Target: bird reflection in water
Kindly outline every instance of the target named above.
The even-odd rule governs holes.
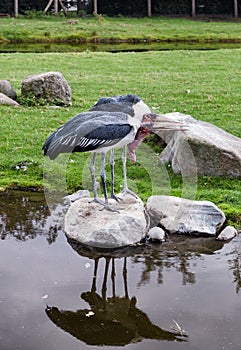
[[[105,267],[102,284],[101,295],[98,294],[96,285],[97,279],[98,267],[100,258],[95,259],[94,271],[91,290],[81,294],[81,298],[89,304],[90,309],[85,309],[74,311],[60,310],[56,307],[51,307],[47,306],[46,311],[49,318],[59,327],[73,336],[89,345],[96,345],[123,346],[130,343],[142,341],[144,339],[150,339],[170,341],[187,341],[186,334],[177,329],[173,332],[164,330],[152,323],[146,314],[136,307],[137,302],[136,297],[129,298],[127,284],[127,257],[123,258],[124,262],[122,271],[124,290],[124,296],[120,297],[116,295],[116,273],[115,258],[111,257],[105,257]],[[107,292],[108,278],[110,266],[111,266],[111,276],[112,296],[107,298]]]

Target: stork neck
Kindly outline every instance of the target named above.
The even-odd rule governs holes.
[[[151,132],[147,129],[145,127],[141,126],[138,130],[136,134],[135,140],[129,144],[128,145],[128,151],[131,162],[133,162],[133,164],[136,160],[136,156],[135,152],[138,147],[141,143]]]

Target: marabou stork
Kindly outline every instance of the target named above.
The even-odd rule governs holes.
[[[152,131],[152,115],[150,113],[144,114],[151,111],[149,109],[139,97],[134,95],[127,95],[123,96],[117,96],[113,98],[112,102],[115,106],[115,111],[110,111],[109,98],[101,98],[89,111],[80,113],[60,127],[50,135],[43,146],[44,154],[53,160],[61,153],[88,152],[94,152],[90,167],[94,193],[94,201],[103,204],[106,209],[117,211],[109,206],[106,184],[105,163],[106,153],[110,150],[119,147],[127,146],[129,155],[131,161],[135,162],[136,158],[135,151],[144,138],[148,136]],[[105,200],[104,204],[98,199],[95,179],[94,166],[97,153],[102,153],[101,169],[100,173]],[[164,123],[160,122],[158,128],[169,129],[177,129],[180,124],[173,122],[171,126],[169,121],[163,120]],[[140,107],[145,105],[146,110]]]
[[[100,98],[90,110],[91,111],[99,111],[118,112],[122,112],[127,114],[138,119],[138,120],[142,121],[143,115],[151,113],[150,109],[144,102],[140,97],[134,94],[129,94],[125,95],[119,95],[112,97],[104,97]],[[124,185],[122,193],[129,193],[135,196],[135,193],[129,190],[127,183],[126,158],[126,144],[123,148],[122,157],[123,169],[124,181]],[[110,197],[118,201],[119,199],[114,192],[114,148],[112,148],[110,157],[111,175],[111,188]],[[93,188],[95,188],[95,182],[94,184],[95,174],[92,175]],[[93,165],[92,171],[94,171],[94,167]]]
[[[106,153],[113,148],[120,147],[128,144],[129,155],[132,162],[135,162],[135,150],[143,139],[151,133],[146,127],[142,126],[138,119],[131,117],[127,114],[119,112],[88,111],[77,115],[50,135],[43,146],[44,154],[53,160],[61,153],[88,152],[94,152],[90,167],[92,179],[94,186],[94,201],[99,202],[97,195],[97,190],[95,186],[94,171],[94,165],[97,153],[102,153],[101,171],[100,175],[101,177],[105,200],[104,207],[107,209],[112,210],[109,204],[106,186],[105,163]]]

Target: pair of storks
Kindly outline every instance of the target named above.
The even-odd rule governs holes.
[[[143,139],[152,133],[153,126],[151,110],[138,96],[131,94],[126,95],[111,97],[101,97],[89,111],[78,114],[63,125],[50,135],[43,146],[44,154],[53,160],[61,153],[86,152],[94,152],[91,162],[90,167],[94,196],[94,201],[103,204],[106,209],[113,210],[109,204],[106,185],[105,164],[106,153],[110,150],[111,152],[110,160],[112,181],[111,182],[111,192],[110,196],[118,201],[118,197],[114,194],[114,148],[120,147],[124,147],[122,156],[124,179],[124,193],[130,192],[127,185],[126,168],[126,146],[127,146],[130,159],[133,163],[136,160],[135,151]],[[98,199],[95,176],[95,162],[97,153],[101,153],[102,158],[100,175],[105,199],[104,203]],[[178,129],[175,123],[167,125],[165,119],[163,125],[160,122],[158,128],[163,129]]]

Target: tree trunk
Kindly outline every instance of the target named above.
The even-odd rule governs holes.
[[[238,0],[234,0],[234,17],[237,18],[238,18]]]
[[[151,7],[151,0],[147,0],[147,16],[150,17],[152,16]]]

